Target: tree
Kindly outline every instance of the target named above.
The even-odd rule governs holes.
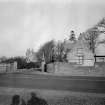
[[[27,49],[26,54],[26,59],[27,63],[32,62],[37,62],[37,59],[36,54],[33,49],[29,49],[31,48]]]
[[[105,18],[103,18],[100,22],[91,28],[89,29],[84,33],[83,32],[84,35],[83,36],[84,38],[88,43],[90,50],[92,50],[93,53],[95,53],[95,47],[97,42],[96,38],[97,40],[97,37],[101,34],[99,33],[104,33],[105,31]]]
[[[40,62],[41,62],[43,57],[44,55],[45,62],[48,63],[53,62],[54,56],[54,47],[55,45],[53,40],[46,42],[43,46],[42,45],[36,54],[37,57]]]
[[[3,56],[0,58],[0,62],[2,62],[6,60],[8,58],[4,56]]]
[[[22,69],[25,68],[26,64],[26,59],[23,57],[17,56],[19,57],[11,57],[1,62],[2,63],[12,63],[16,61],[17,63],[17,67],[18,69]]]
[[[64,43],[59,41],[58,42],[56,48],[56,60],[61,62],[64,61]]]

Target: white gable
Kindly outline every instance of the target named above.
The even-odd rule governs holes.
[[[99,56],[104,56],[105,54],[105,44],[99,44],[95,49],[95,54]]]
[[[97,41],[100,42],[104,40],[105,40],[105,33],[101,33],[97,38]]]

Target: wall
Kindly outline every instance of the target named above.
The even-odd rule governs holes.
[[[54,64],[52,63],[47,65],[49,66],[47,70],[47,71],[54,74],[55,75],[61,75],[76,76],[98,76],[99,77],[104,76],[105,78],[105,69],[104,71],[105,65],[105,61],[104,63],[100,63],[99,65],[99,63],[94,66],[88,67],[84,66],[86,67],[82,66],[82,67],[72,64],[61,62],[57,62]]]
[[[89,50],[81,46],[75,46],[77,47],[73,48],[74,49],[67,54],[67,59],[69,63],[72,63],[70,62],[75,63],[81,66],[94,66],[94,60],[95,62],[94,57],[94,56],[92,52]],[[78,50],[81,49],[83,50]]]
[[[13,62],[15,63],[6,64],[2,63],[4,64],[0,64],[0,73],[11,72],[13,72],[17,70],[17,62]]]
[[[72,64],[67,63],[63,62],[57,62],[49,64],[47,66],[47,72],[52,73],[67,73],[67,74],[71,72],[73,69],[74,71],[75,66]]]

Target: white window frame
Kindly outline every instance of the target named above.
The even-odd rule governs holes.
[[[77,64],[83,64],[84,58],[83,56],[78,56],[78,60]]]

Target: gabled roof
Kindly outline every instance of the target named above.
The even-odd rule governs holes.
[[[72,43],[70,40],[69,42],[69,40],[64,43],[65,52],[67,50],[73,51],[72,50],[79,48],[82,48],[87,51],[89,50],[89,48],[87,42],[83,41],[85,40],[79,39],[78,40]]]
[[[77,41],[66,40],[64,43],[64,47],[65,51],[70,50],[75,46],[76,42]]]

